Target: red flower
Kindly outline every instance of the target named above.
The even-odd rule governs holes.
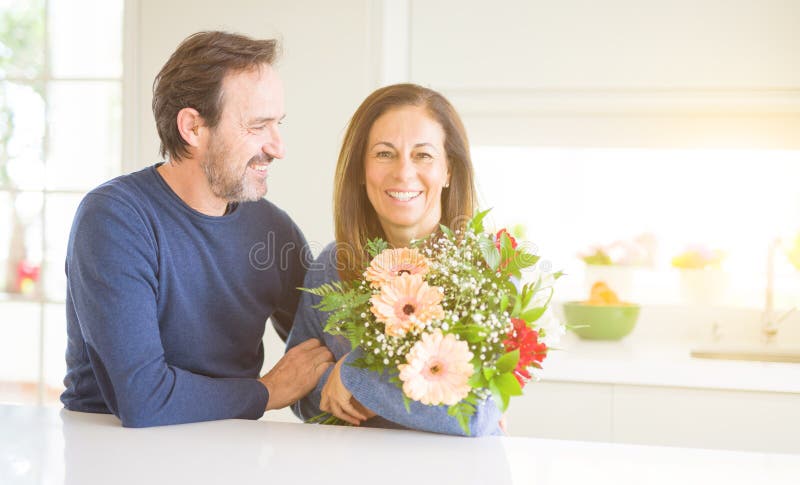
[[[496,233],[495,245],[498,251],[501,251],[502,235],[506,234],[510,240],[512,249],[517,249],[517,243],[514,237],[510,235],[504,227]],[[511,257],[510,257],[498,264],[498,273],[507,266]]]
[[[509,238],[511,243],[512,249],[517,249],[517,243],[514,237],[504,228],[497,232],[496,236],[495,245],[498,250],[502,249],[501,248],[501,239],[503,234],[506,234]]]
[[[512,318],[513,328],[508,334],[506,339],[503,343],[507,352],[519,349],[520,353],[520,359],[513,373],[522,387],[532,378],[527,368],[532,366],[539,368],[541,363],[547,355],[547,346],[543,343],[538,342],[539,333],[528,327],[525,321],[521,319]]]

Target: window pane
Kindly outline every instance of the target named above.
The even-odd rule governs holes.
[[[123,4],[122,0],[50,0],[48,7],[48,22],[50,38],[51,68],[53,77],[104,78],[116,78],[122,75],[121,51],[122,47],[122,20]]]
[[[45,306],[44,349],[44,375],[45,387],[44,400],[45,404],[58,402],[60,395],[64,389],[63,381],[66,371],[65,353],[67,343],[65,306],[61,304],[53,304]]]
[[[66,279],[64,269],[64,265],[69,234],[76,209],[83,197],[83,194],[49,194],[47,198],[45,213],[46,242],[45,255],[46,263],[42,280],[48,300],[64,301],[66,292]]]
[[[42,199],[41,193],[31,192],[8,192],[0,194],[0,200],[3,204],[0,208],[0,255],[0,267],[2,271],[2,279],[0,288],[3,292],[26,295],[33,297],[38,293],[40,276],[39,271],[42,259],[42,228],[41,221]]]
[[[495,208],[490,215],[499,225],[525,224],[528,238],[539,246],[542,256],[570,275],[559,288],[582,286],[584,265],[577,255],[596,245],[606,246],[617,241],[630,243],[641,234],[651,234],[655,244],[655,274],[666,288],[649,281],[636,281],[633,287],[642,302],[666,303],[678,296],[677,269],[671,266],[672,259],[692,245],[724,251],[723,267],[729,275],[727,302],[755,307],[762,306],[768,243],[774,238],[800,230],[800,198],[796,181],[800,179],[800,151],[714,150],[668,150],[478,147],[472,152],[483,206]],[[784,283],[780,257],[776,261],[776,305],[792,288]],[[576,288],[578,298],[587,298],[583,288]],[[785,275],[787,279],[797,278],[797,272]]]
[[[45,106],[41,91],[36,85],[29,85],[10,82],[0,82],[0,187],[33,190],[42,189],[43,167],[42,144],[45,126]]]
[[[43,77],[44,32],[44,0],[4,0],[0,5],[0,77],[7,78],[16,78],[39,79]]]
[[[51,82],[48,89],[50,107],[48,120],[50,138],[46,173],[48,189],[88,190],[120,173],[121,161],[121,95],[119,82]]]
[[[0,402],[9,402],[32,403],[36,402],[38,393],[39,355],[39,340],[40,306],[36,303],[0,301],[0,333],[3,337],[0,341]]]

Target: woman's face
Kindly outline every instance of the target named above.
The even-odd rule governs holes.
[[[431,117],[423,107],[406,106],[389,110],[376,120],[370,130],[365,158],[365,183],[368,197],[390,242],[396,242],[400,239],[425,237],[437,229],[441,216],[441,195],[443,187],[449,180],[448,164],[444,147],[445,135],[441,125]]]

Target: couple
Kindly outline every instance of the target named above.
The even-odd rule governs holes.
[[[332,242],[312,265],[304,236],[286,213],[264,199],[268,164],[285,153],[278,127],[284,115],[282,83],[273,67],[278,49],[276,42],[221,32],[201,32],[185,39],[157,75],[153,89],[153,109],[165,162],[113,180],[88,193],[77,210],[70,237],[66,261],[68,338],[66,388],[61,399],[68,410],[116,414],[124,426],[139,427],[232,418],[258,419],[266,411],[290,406],[304,420],[326,412],[352,424],[415,429],[452,434],[464,434],[445,406],[426,406],[413,401],[407,413],[399,389],[379,375],[347,365],[359,354],[346,340],[323,333],[326,316],[313,308],[317,298],[297,289],[360,276],[366,258],[365,241],[380,235],[396,248],[436,231],[440,222],[469,219],[476,207],[473,174],[465,131],[452,106],[438,93],[412,84],[396,85],[378,89],[363,102],[351,119],[337,163],[334,200],[336,243],[346,244],[350,251],[336,251]],[[259,378],[264,355],[262,340],[265,322],[270,317],[280,337],[287,341],[287,352],[274,368]],[[500,434],[500,416],[492,400],[485,401],[471,420],[470,435]]]

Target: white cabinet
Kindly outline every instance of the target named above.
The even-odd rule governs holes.
[[[800,2],[780,0],[605,0],[601,2],[582,0],[506,0],[489,4],[479,0],[411,1],[411,77],[416,81],[429,82],[443,88],[461,90],[574,90],[603,91],[632,90],[665,91],[684,89],[711,91],[782,89],[800,86],[800,35]]]
[[[528,385],[524,396],[512,401],[508,418],[510,435],[517,436],[705,448],[800,453],[800,395],[793,393],[763,392],[632,385],[542,381]]]
[[[597,441],[611,442],[613,437],[611,416],[613,411],[613,386],[600,384],[591,384],[560,382],[539,382],[530,384],[524,389],[525,393],[522,397],[512,399],[507,416],[508,432],[513,436],[525,436],[543,438]]]
[[[676,0],[667,2],[656,0],[559,1],[511,0],[489,4],[476,0],[408,0],[410,14],[397,21],[408,22],[408,36],[397,40],[407,44],[408,59],[392,59],[395,64],[407,63],[409,80],[443,91],[462,114],[473,144],[561,146],[684,148],[800,148],[800,2],[781,0]]]

